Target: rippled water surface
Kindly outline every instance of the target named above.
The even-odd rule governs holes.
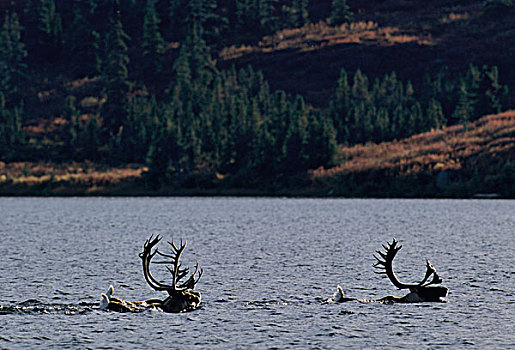
[[[32,348],[121,349],[135,348],[172,349],[220,349],[303,348],[317,349],[393,347],[406,348],[515,348],[515,201],[286,199],[242,198],[0,198],[0,349]],[[189,240],[182,263],[192,266],[197,258],[205,272],[196,289],[202,293],[202,309],[187,314],[169,314],[154,312],[123,314],[99,311],[100,294],[113,284],[116,296],[133,300],[165,296],[150,289],[144,280],[138,255],[146,238],[157,233],[168,239]],[[406,294],[396,290],[387,279],[373,273],[373,252],[394,235],[404,246],[395,259],[396,272],[402,280],[413,282],[421,279],[425,271],[425,259],[430,258],[449,289],[448,303],[389,305],[369,303],[322,304],[341,284],[348,296],[367,298]],[[154,265],[155,273],[163,278],[169,277],[159,272]]]

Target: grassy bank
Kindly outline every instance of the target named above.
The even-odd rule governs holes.
[[[315,187],[324,187],[336,195],[352,196],[405,197],[469,197],[486,194],[507,198],[515,198],[515,111],[509,111],[501,114],[485,116],[476,122],[466,125],[457,125],[413,136],[406,139],[378,144],[360,145],[342,148],[343,161],[336,168],[311,170],[311,178]]]
[[[257,185],[252,188],[240,188],[232,186],[230,180],[222,177],[218,174],[194,174],[166,185],[158,186],[146,180],[145,174],[148,169],[142,164],[132,164],[117,168],[89,162],[60,164],[24,162],[0,163],[0,195],[54,195],[58,196],[127,195],[194,195],[303,196],[388,197],[426,198],[439,197],[470,198],[475,196],[491,198],[515,198],[515,110],[499,114],[486,116],[474,123],[454,126],[413,136],[406,139],[378,144],[359,145],[341,148],[340,153],[341,160],[337,166],[328,169],[320,168],[295,178],[284,178]]]

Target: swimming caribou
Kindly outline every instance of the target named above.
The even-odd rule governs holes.
[[[158,234],[154,239],[152,235],[145,243],[143,250],[139,255],[142,261],[143,273],[146,281],[150,287],[157,291],[168,292],[168,296],[165,300],[155,299],[150,299],[143,301],[127,301],[119,298],[113,297],[114,288],[110,286],[107,293],[102,295],[102,301],[99,309],[121,312],[137,312],[145,310],[153,310],[173,313],[177,313],[195,310],[199,307],[201,300],[201,294],[193,290],[196,284],[200,279],[203,273],[203,269],[199,267],[197,260],[194,271],[184,283],[179,283],[183,278],[187,276],[189,272],[189,268],[182,268],[180,261],[181,255],[186,247],[187,243],[181,241],[178,247],[173,241],[169,243],[171,247],[171,253],[167,254],[161,252],[156,248],[153,252],[152,249],[160,242],[161,238]],[[152,261],[152,263],[170,265],[166,267],[170,272],[172,276],[172,280],[171,284],[167,284],[160,282],[151,274],[150,269],[151,260],[156,254],[166,259],[163,261]]]
[[[394,237],[391,243],[387,241],[387,245],[382,245],[384,252],[377,249],[376,253],[380,256],[373,255],[377,262],[372,266],[380,271],[373,271],[378,274],[386,275],[395,287],[399,289],[408,289],[410,292],[406,295],[401,297],[395,296],[387,296],[383,298],[375,300],[360,299],[348,297],[344,295],[342,287],[337,285],[337,291],[333,297],[325,302],[343,302],[350,301],[371,302],[375,301],[385,303],[392,303],[396,302],[401,303],[434,302],[445,302],[444,298],[448,293],[448,288],[441,286],[433,286],[433,284],[440,284],[442,280],[437,273],[436,270],[429,260],[426,261],[426,272],[424,277],[420,282],[412,284],[402,283],[397,277],[393,270],[393,260],[398,252],[402,247]],[[427,280],[432,276],[430,281]]]

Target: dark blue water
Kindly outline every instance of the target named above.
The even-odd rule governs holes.
[[[5,349],[89,349],[128,349],[132,348],[177,349],[233,349],[306,348],[315,349],[396,347],[401,348],[515,348],[515,201],[433,200],[364,200],[225,198],[0,198],[0,348]],[[196,289],[203,294],[202,308],[192,313],[176,314],[149,312],[126,314],[98,311],[100,296],[112,283],[116,296],[133,300],[165,296],[150,289],[144,280],[138,255],[150,234],[161,234],[166,239],[189,240],[182,264],[192,266],[197,259],[205,271]],[[429,258],[450,290],[447,303],[396,305],[350,303],[321,305],[323,300],[332,296],[339,283],[348,296],[376,299],[388,295],[403,295],[387,279],[373,273],[374,251],[393,237],[400,239],[404,247],[395,260],[396,271],[402,280],[413,282],[421,279],[425,271],[425,259]]]

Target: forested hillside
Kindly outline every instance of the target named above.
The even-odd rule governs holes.
[[[239,189],[272,191],[282,188],[301,188],[310,183],[309,169],[340,167],[346,160],[341,146],[386,142],[453,125],[467,126],[488,114],[499,113],[514,107],[515,73],[513,62],[515,42],[514,8],[511,0],[463,1],[425,1],[192,0],[29,0],[21,1],[0,1],[1,17],[0,52],[0,181],[9,184],[9,164],[52,164],[55,169],[71,164],[88,164],[94,169],[135,168],[142,187],[157,192],[160,188]],[[31,167],[24,167],[28,177]]]

